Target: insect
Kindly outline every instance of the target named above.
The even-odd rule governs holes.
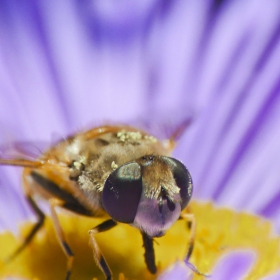
[[[193,215],[181,213],[188,203],[191,197],[193,189],[191,176],[185,166],[178,160],[170,157],[178,131],[168,140],[162,142],[149,134],[132,127],[124,126],[101,126],[75,135],[64,140],[53,146],[36,159],[32,160],[25,158],[0,158],[0,165],[11,165],[24,167],[23,172],[23,190],[28,202],[39,219],[33,227],[23,243],[10,258],[17,256],[30,242],[36,233],[43,225],[45,216],[33,197],[38,195],[47,200],[50,205],[52,219],[59,241],[63,248],[67,258],[67,265],[66,280],[70,278],[73,260],[73,253],[66,240],[57,215],[57,207],[61,207],[81,215],[93,217],[99,217],[107,213],[111,218],[89,230],[89,237],[93,250],[94,260],[105,276],[107,280],[112,279],[112,273],[96,242],[95,235],[113,228],[119,223],[125,223],[137,228],[142,235],[145,253],[144,257],[148,269],[152,274],[156,273],[155,255],[153,247],[153,238],[163,236],[176,220],[183,218],[189,222],[191,230],[191,235],[186,260],[190,258],[193,248],[194,241],[195,221]]]

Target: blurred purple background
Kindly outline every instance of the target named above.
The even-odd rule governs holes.
[[[280,42],[280,4],[279,0],[259,1],[250,0],[238,1],[178,1],[122,1],[102,0],[56,1],[28,0],[24,1],[2,0],[0,4],[0,145],[18,141],[45,141],[50,143],[54,140],[93,126],[108,123],[139,124],[159,134],[177,127],[187,119],[192,119],[191,124],[180,140],[174,154],[187,165],[194,179],[194,199],[213,200],[218,204],[262,214],[273,220],[278,232],[280,228]],[[16,230],[18,221],[29,216],[30,212],[25,203],[20,189],[20,169],[8,167],[0,167],[0,228]]]

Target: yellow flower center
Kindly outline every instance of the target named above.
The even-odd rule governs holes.
[[[201,203],[193,201],[190,207],[197,220],[197,227],[194,251],[190,260],[202,273],[210,273],[214,266],[222,255],[232,250],[239,249],[250,249],[256,253],[257,259],[246,279],[258,279],[278,270],[280,261],[280,238],[273,236],[271,223],[257,216],[245,213],[238,213],[228,209],[215,207],[210,203]],[[163,237],[155,239],[154,245],[158,270],[157,275],[151,275],[147,270],[143,257],[142,238],[138,230],[128,225],[121,224],[107,232],[97,234],[96,239],[115,277],[121,279],[155,279],[170,265],[178,260],[183,260],[187,250],[189,233],[185,220],[179,220]],[[22,224],[20,231],[21,238],[15,238],[10,232],[0,233],[0,260],[0,277],[8,276],[29,278],[33,280],[64,279],[66,274],[66,258],[57,240],[51,220],[47,218],[43,229],[39,231],[28,247],[13,260],[7,264],[3,262],[17,247],[27,234],[31,226],[30,222]],[[60,222],[66,234],[68,242],[75,256],[71,279],[106,279],[93,261],[92,250],[89,245],[88,230],[100,223],[105,219],[89,218],[73,215],[63,212],[60,216]],[[202,279],[200,275],[195,275],[194,279]]]

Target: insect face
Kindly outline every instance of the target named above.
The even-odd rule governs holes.
[[[175,159],[163,156],[144,156],[137,160],[123,165],[112,172],[106,181],[104,186],[102,198],[104,208],[113,219],[119,222],[128,223],[138,228],[151,237],[158,237],[164,235],[166,230],[179,218],[181,212],[185,207],[189,201],[192,193],[192,181],[189,172],[182,163]]]

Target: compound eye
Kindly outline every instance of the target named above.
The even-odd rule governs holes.
[[[126,223],[133,223],[135,218],[139,202],[141,197],[142,191],[142,182],[141,167],[138,163],[132,162],[121,166],[111,173],[107,179],[105,183],[102,195],[103,204],[104,208],[111,217],[115,220],[119,222]]]
[[[180,162],[180,161],[173,158],[167,157],[163,157],[163,158],[167,163],[170,167],[172,171],[174,179],[175,179],[177,185],[180,189],[181,205],[181,209],[184,209],[188,203],[191,197],[193,189],[193,185],[191,176],[189,172],[186,168],[183,163]]]

